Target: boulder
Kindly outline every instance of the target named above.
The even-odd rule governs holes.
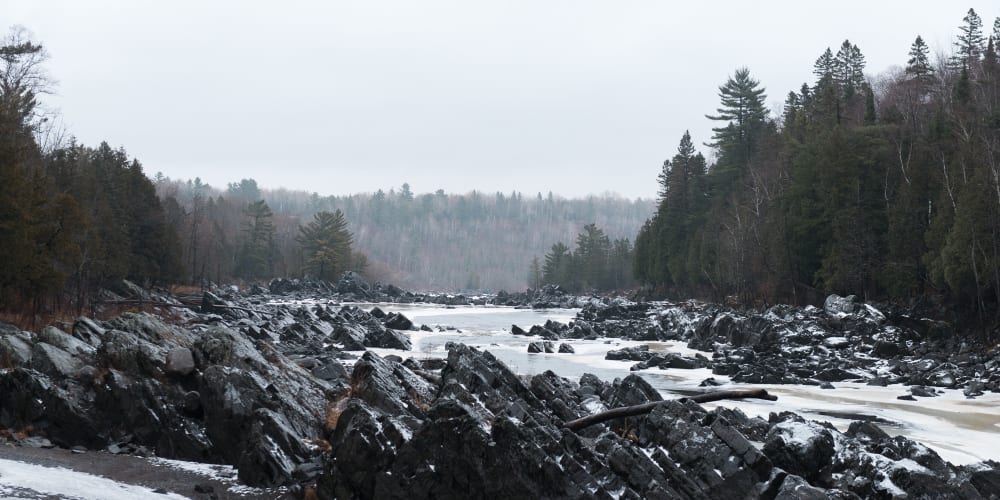
[[[183,347],[178,347],[167,352],[164,371],[169,375],[182,376],[186,376],[195,371],[196,367],[193,355],[190,349]]]
[[[836,317],[853,314],[858,310],[857,297],[853,295],[842,297],[835,294],[831,294],[824,300],[824,310],[827,315]]]
[[[561,343],[558,347],[558,352],[561,353],[566,353],[570,354],[575,353],[575,350],[572,345],[565,343]]]
[[[409,330],[413,329],[413,322],[401,313],[389,313],[383,321],[386,327],[396,330]]]

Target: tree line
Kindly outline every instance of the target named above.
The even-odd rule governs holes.
[[[857,45],[845,40],[836,52],[828,48],[815,60],[812,82],[788,94],[782,110],[773,119],[764,104],[765,90],[746,68],[739,69],[719,88],[720,108],[709,118],[718,122],[710,144],[716,159],[711,166],[694,150],[691,137],[684,133],[676,154],[662,166],[657,210],[639,232],[635,242],[634,273],[639,280],[664,294],[736,300],[748,304],[764,302],[817,302],[825,293],[856,294],[866,298],[904,301],[917,297],[940,297],[983,320],[1000,320],[1000,65],[995,44],[1000,38],[1000,18],[993,23],[991,36],[985,33],[981,18],[971,8],[962,20],[951,57],[934,61],[924,40],[918,35],[907,52],[900,50],[906,64],[874,78],[864,76],[865,59]]]
[[[231,183],[224,189],[206,185],[199,180],[175,180],[160,176],[153,178],[162,199],[177,199],[186,215],[180,227],[188,272],[199,278],[223,283],[233,278],[233,248],[240,233],[238,207],[248,199],[264,200],[273,213],[272,273],[293,276],[305,264],[299,255],[298,226],[318,212],[343,213],[355,249],[363,253],[356,267],[364,267],[371,278],[414,289],[448,291],[520,290],[531,284],[525,271],[533,257],[543,254],[553,241],[572,239],[583,226],[594,221],[615,240],[635,233],[653,208],[652,200],[629,200],[614,196],[594,196],[582,199],[566,199],[550,193],[527,196],[520,192],[447,194],[442,190],[417,194],[405,181],[399,188],[341,196],[322,196],[314,192],[260,188],[252,178]]]
[[[44,66],[46,51],[21,28],[13,28],[0,45],[0,256],[0,312],[18,312],[32,316],[43,311],[70,308],[81,310],[101,297],[101,291],[126,278],[147,286],[194,282],[203,277],[208,264],[225,269],[225,276],[251,280],[275,276],[278,272],[275,215],[250,185],[232,185],[230,200],[200,198],[189,211],[173,196],[158,196],[157,184],[145,175],[142,164],[123,149],[113,149],[105,142],[94,148],[74,142],[48,141],[51,113],[44,109],[38,98],[51,90]],[[352,238],[342,211],[317,212],[307,224],[295,226],[296,262],[281,269],[284,273],[334,279],[345,270],[364,267],[364,257],[352,251]],[[232,239],[202,238],[206,233],[220,230],[232,232]],[[220,218],[230,219],[234,227],[219,225]]]
[[[572,250],[561,242],[555,243],[545,255],[543,264],[537,257],[532,259],[529,268],[529,285],[535,289],[548,284],[557,285],[569,292],[620,290],[633,285],[632,268],[633,253],[629,238],[610,239],[595,223],[584,225],[583,231],[577,235],[575,246]]]

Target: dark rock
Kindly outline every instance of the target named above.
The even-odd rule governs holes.
[[[803,477],[812,484],[829,482],[835,449],[834,439],[830,430],[817,424],[805,421],[800,418],[791,418],[775,424],[765,437],[764,453],[775,465],[789,472]]]
[[[380,319],[386,318],[386,313],[378,307],[376,306],[371,309],[370,314],[374,317]]]
[[[710,377],[703,380],[703,381],[699,383],[699,387],[713,387],[723,385],[714,379],[714,378]]]
[[[249,434],[245,436],[246,444],[238,463],[238,476],[241,481],[251,486],[260,487],[276,487],[291,482],[295,474],[297,465],[307,460],[311,454],[303,443],[303,437],[297,434],[282,415],[262,407],[255,411]]]
[[[558,352],[561,353],[567,353],[571,354],[576,352],[572,345],[564,343],[560,343],[558,347]]]
[[[913,395],[909,394],[904,394],[906,395],[897,396],[897,399],[900,400],[912,401],[916,401],[916,400]]]
[[[94,321],[94,320],[84,317],[80,317],[74,323],[72,329],[72,336],[85,342],[92,346],[96,347],[100,345],[104,334],[106,330]]]
[[[413,328],[413,322],[400,313],[391,313],[385,318],[384,323],[386,327],[397,330],[409,330]]]
[[[846,297],[843,297],[833,294],[827,297],[824,303],[824,310],[828,315],[835,316],[839,315],[852,314],[856,312],[858,308],[857,299],[853,294]]]
[[[511,328],[511,333],[514,335],[518,335],[523,336],[528,335],[530,334],[517,325],[512,325]]]
[[[59,379],[74,378],[79,370],[83,367],[83,363],[69,353],[57,347],[44,343],[39,342],[32,346],[32,359],[31,363],[32,367],[52,377]]]
[[[922,397],[937,397],[938,395],[934,390],[934,389],[922,386],[911,386],[910,391],[913,396]]]

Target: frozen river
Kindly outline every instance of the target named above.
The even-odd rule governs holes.
[[[459,342],[489,351],[518,373],[530,375],[550,370],[573,381],[588,372],[608,381],[638,372],[667,398],[704,390],[697,385],[708,376],[723,384],[719,389],[734,388],[741,385],[730,382],[727,377],[712,374],[710,369],[655,369],[631,372],[632,361],[609,361],[604,359],[607,350],[646,344],[652,349],[691,355],[695,353],[682,343],[627,341],[617,339],[583,340],[564,340],[575,348],[575,354],[528,354],[527,343],[538,338],[511,335],[511,324],[525,329],[550,319],[566,323],[574,318],[577,310],[537,310],[496,307],[378,304],[385,312],[401,312],[416,324],[431,326],[435,332],[409,332],[413,346],[413,351],[371,349],[380,354],[396,354],[402,357],[444,357],[446,342]],[[738,407],[748,414],[767,418],[769,413],[790,410],[812,419],[828,421],[843,431],[855,419],[873,420],[888,433],[904,435],[932,447],[945,459],[957,465],[991,459],[1000,461],[1000,450],[995,445],[1000,439],[1000,394],[988,393],[975,399],[967,399],[959,390],[947,390],[939,397],[905,401],[896,397],[909,392],[903,385],[882,387],[840,382],[833,391],[805,385],[759,385],[780,398],[774,402],[759,400],[725,401],[704,406],[722,405]],[[439,332],[437,326],[456,329]],[[373,304],[359,304],[367,309]]]

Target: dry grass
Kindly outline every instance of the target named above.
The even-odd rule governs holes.
[[[325,422],[327,431],[333,431],[337,426],[340,417],[352,397],[352,393],[349,392],[327,405],[327,409]]]
[[[319,500],[319,497],[315,487],[313,486],[309,486],[304,489],[303,496],[303,500]]]

